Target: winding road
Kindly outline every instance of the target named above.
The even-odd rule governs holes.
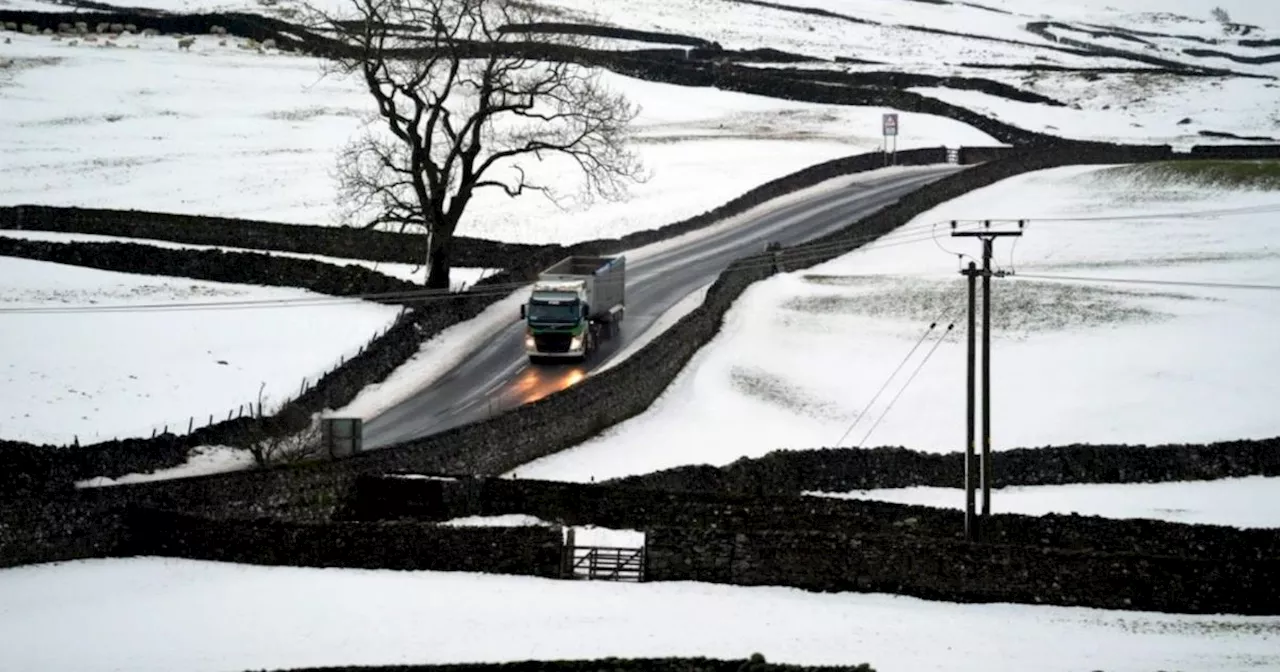
[[[522,344],[523,324],[515,313],[511,323],[483,343],[472,355],[416,394],[364,423],[364,449],[372,450],[451,429],[536,400],[582,380],[592,368],[604,365],[652,326],[660,316],[692,292],[709,283],[735,259],[762,251],[767,242],[778,241],[790,247],[826,235],[897,200],[903,195],[960,170],[961,166],[943,164],[895,170],[887,174],[868,173],[852,185],[780,207],[735,226],[687,234],[687,244],[678,244],[680,239],[654,244],[652,254],[642,248],[627,254],[626,317],[619,337],[603,343],[595,356],[585,364],[529,366]]]

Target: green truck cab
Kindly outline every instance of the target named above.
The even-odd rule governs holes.
[[[612,339],[618,334],[625,311],[625,257],[572,255],[563,259],[539,274],[528,301],[521,306],[521,316],[525,324],[524,346],[531,363],[558,362],[583,362],[595,352],[601,340]]]

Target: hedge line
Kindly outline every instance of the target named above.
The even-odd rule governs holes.
[[[613,479],[607,482],[622,486],[663,491],[701,491],[747,494],[798,494],[808,491],[833,492],[921,486],[959,488],[963,483],[963,453],[928,453],[897,447],[857,449],[780,450],[758,458],[744,458],[722,467],[703,465],[678,467],[648,474]],[[1241,440],[1205,444],[1137,445],[1076,445],[1006,450],[992,453],[992,487],[1103,483],[1148,483],[1207,480],[1253,476],[1280,476],[1280,438],[1260,440]]]

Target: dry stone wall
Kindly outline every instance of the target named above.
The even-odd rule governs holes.
[[[34,205],[0,206],[0,230],[29,230],[158,240],[187,244],[310,254],[329,257],[395,263],[420,264],[425,259],[426,235],[340,226],[323,226],[144,211]],[[516,244],[466,237],[455,237],[452,261],[457,267],[501,268],[512,259],[532,252],[541,246]]]
[[[1270,615],[1280,614],[1280,562],[1192,558],[1062,550],[1045,547],[984,544],[921,538],[909,534],[867,535],[796,530],[727,531],[710,528],[660,529],[647,530],[647,577],[656,581],[695,581],[744,585],[783,585],[819,591],[884,592],[952,602],[1004,602],[1176,613]]]
[[[119,555],[153,555],[246,564],[379,569],[479,572],[555,577],[559,576],[563,542],[561,528],[541,526],[484,528],[448,527],[412,522],[329,522],[307,523],[262,519],[215,518],[162,510],[131,508],[124,515],[127,531]]]
[[[664,491],[708,491],[747,494],[798,494],[808,491],[841,493],[868,489],[914,487],[959,487],[963,482],[963,453],[930,453],[899,447],[856,449],[779,450],[759,458],[745,458],[724,466],[692,465],[611,481],[619,485]],[[992,476],[994,488],[1082,483],[1145,483],[1206,480],[1252,476],[1280,476],[1280,437],[1270,439],[1229,441],[1206,444],[1142,445],[1075,445],[1003,450],[992,453]]]

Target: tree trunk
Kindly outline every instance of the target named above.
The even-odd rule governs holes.
[[[429,253],[429,271],[426,283],[426,289],[449,289],[450,285],[451,256],[452,236],[436,232],[431,238],[431,243]]]

